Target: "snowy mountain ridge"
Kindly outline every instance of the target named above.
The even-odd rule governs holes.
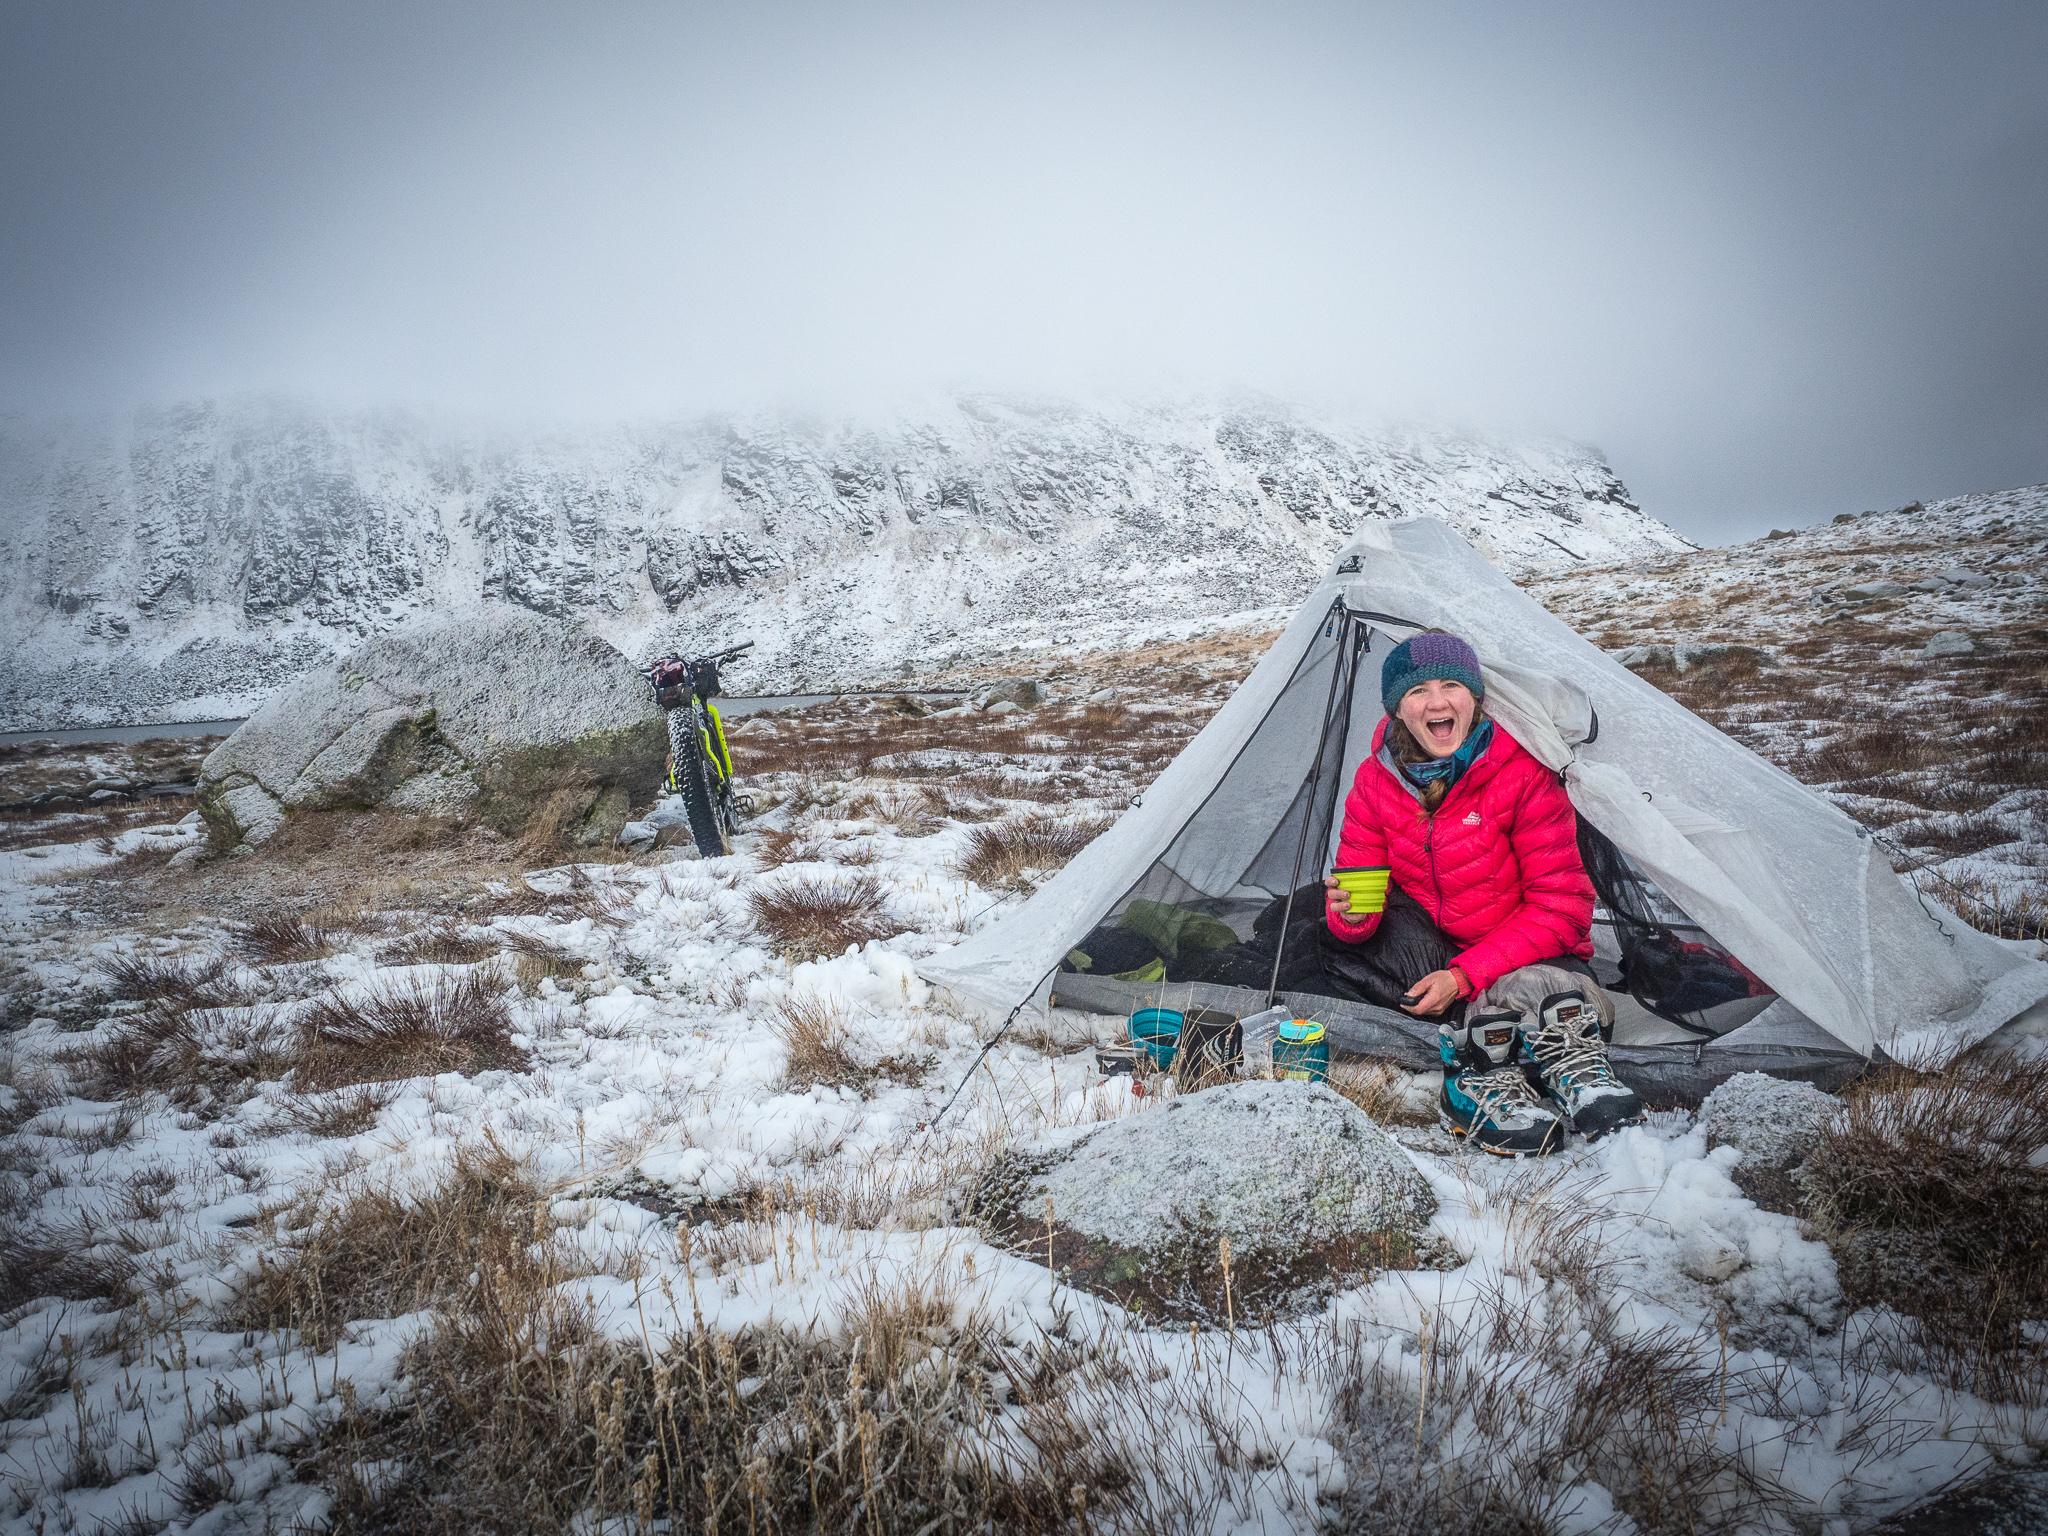
[[[585,620],[637,660],[665,648],[758,641],[739,684],[748,691],[819,690],[915,677],[976,657],[1134,636],[1297,600],[1344,537],[1365,520],[1424,512],[1445,517],[1510,571],[1523,572],[1690,548],[1640,508],[1596,451],[1567,443],[1494,444],[1448,432],[1356,427],[1263,399],[1114,406],[970,393],[874,422],[790,416],[719,417],[516,435],[393,412],[335,412],[272,398],[177,406],[89,424],[0,421],[0,619],[11,662],[0,682],[0,724],[15,726],[236,715],[278,682],[415,614],[491,599]]]

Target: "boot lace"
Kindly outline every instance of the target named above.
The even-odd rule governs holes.
[[[1581,1085],[1588,1086],[1615,1082],[1604,1041],[1600,1037],[1596,1019],[1585,1017],[1575,1024],[1558,1021],[1543,1024],[1530,1036],[1530,1049],[1546,1076],[1568,1078]]]
[[[1474,1100],[1477,1113],[1498,1124],[1508,1117],[1503,1111],[1541,1107],[1542,1102],[1518,1066],[1507,1065],[1476,1073],[1468,1071],[1459,1075],[1458,1087]]]

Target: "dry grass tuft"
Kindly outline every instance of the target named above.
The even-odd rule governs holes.
[[[449,1072],[467,1075],[494,1069],[519,1070],[525,1065],[524,1053],[511,1043],[512,1023],[502,975],[488,968],[432,983],[393,983],[364,995],[333,994],[315,1004],[300,1021],[301,1042],[294,1081],[303,1092]]]
[[[1147,1401],[1163,1369],[1142,1345],[1007,1344],[978,1318],[958,1326],[955,1284],[946,1273],[865,1286],[833,1329],[807,1336],[775,1329],[693,1329],[657,1351],[601,1338],[585,1311],[553,1292],[508,1280],[484,1267],[466,1312],[447,1321],[410,1355],[407,1407],[345,1418],[300,1471],[331,1489],[335,1530],[560,1534],[594,1528],[792,1532],[999,1531],[1021,1533],[1197,1530],[1222,1502],[1250,1524],[1259,1471],[1193,1387],[1157,1406]],[[1164,1421],[1142,1438],[1115,1432],[1150,1406]],[[393,1469],[372,1483],[359,1475],[365,1465]],[[998,1402],[998,1380],[1022,1411]]]
[[[934,785],[890,785],[856,795],[845,804],[843,811],[848,818],[865,818],[892,827],[905,837],[923,837],[939,831],[945,825],[945,797]]]
[[[631,896],[610,884],[593,880],[580,865],[570,865],[562,872],[566,883],[562,890],[549,892],[538,889],[525,879],[512,880],[504,892],[493,891],[487,899],[490,916],[545,916],[564,923],[583,916],[599,926],[614,928],[626,926],[630,921]]]
[[[1334,1065],[1327,1079],[1330,1087],[1359,1108],[1378,1125],[1415,1126],[1434,1126],[1437,1122],[1434,1106],[1427,1102],[1418,1103],[1409,1093],[1407,1073],[1398,1067],[1376,1062]]]
[[[617,863],[631,856],[615,846],[593,845],[589,840],[589,822],[593,801],[590,790],[567,787],[550,792],[528,819],[515,844],[519,856],[534,861],[556,858],[573,849],[578,858],[592,862]]]
[[[787,1059],[783,1080],[791,1086],[840,1085],[858,1086],[864,1079],[867,1071],[848,1049],[847,1019],[843,1011],[826,1000],[806,996],[782,999],[776,1006],[769,1027],[785,1047]]]
[[[158,956],[123,955],[102,963],[100,973],[108,996],[115,1001],[137,1002],[180,1009],[212,1009],[245,1006],[254,1000],[254,992],[235,978],[233,965],[219,957],[198,961]]]
[[[1929,886],[1927,894],[1943,899],[1959,917],[1981,931],[2000,938],[2038,942],[2048,941],[2048,900],[2044,900],[2041,886],[2030,884],[2007,885],[1965,873],[1939,886]]]
[[[1783,1528],[1791,1499],[1720,1433],[1732,1396],[1739,1399],[1753,1384],[1727,1366],[1711,1332],[1703,1339],[1672,1329],[1647,1334],[1627,1332],[1601,1304],[1548,1306],[1537,1316],[1497,1293],[1459,1321],[1431,1317],[1420,1340],[1421,1382],[1406,1358],[1380,1349],[1358,1329],[1340,1345],[1335,1363],[1336,1439],[1348,1474],[1330,1528],[1359,1533],[1440,1532],[1463,1536],[1540,1536],[1559,1529],[1582,1496],[1581,1478],[1600,1482],[1635,1529],[1651,1534]],[[1486,1438],[1485,1455],[1461,1454],[1460,1426],[1476,1426]]]
[[[546,1196],[500,1148],[488,1145],[459,1151],[442,1181],[420,1193],[400,1194],[379,1186],[355,1189],[338,1203],[324,1206],[275,1255],[260,1255],[256,1272],[240,1289],[223,1322],[230,1328],[297,1330],[309,1347],[323,1347],[349,1321],[397,1316],[426,1308],[458,1305],[470,1299],[472,1277],[489,1274],[501,1285],[526,1288],[567,1276],[563,1256],[555,1250]]]
[[[82,1222],[60,1227],[9,1224],[0,1231],[0,1318],[30,1301],[45,1297],[119,1305],[128,1301],[137,1267],[129,1256]]]
[[[863,871],[845,875],[785,878],[751,892],[748,899],[755,922],[779,951],[796,959],[837,954],[854,945],[902,931],[889,917],[880,881],[874,874]]]
[[[315,961],[333,955],[338,947],[337,936],[328,930],[301,917],[279,914],[242,924],[235,929],[233,942],[236,952],[251,964],[285,964]]]
[[[159,1001],[117,1021],[108,1034],[78,1054],[93,1092],[102,1098],[120,1098],[160,1091],[183,1109],[209,1112],[246,1097],[256,1083],[282,1076],[293,1061],[288,1039],[275,1024],[269,1010],[241,1007],[186,1006],[175,1001]]]
[[[762,870],[778,868],[786,864],[815,861],[823,857],[823,843],[811,828],[769,828],[754,834],[750,841],[748,850]]]
[[[351,1138],[370,1129],[395,1095],[381,1083],[363,1083],[325,1092],[294,1094],[280,1103],[276,1129],[281,1132],[299,1132],[328,1139]]]
[[[841,1009],[822,998],[794,997],[777,1002],[770,1020],[770,1028],[787,1052],[784,1080],[789,1087],[842,1086],[859,1089],[884,1076],[901,1076],[918,1065],[889,1059],[873,1064],[864,1063],[852,1052],[847,1017]]]
[[[1030,873],[1059,869],[1111,825],[1109,818],[1069,818],[1034,813],[979,827],[970,835],[964,852],[956,866],[962,874],[986,887],[1016,884]]]
[[[584,962],[579,956],[542,938],[518,930],[502,934],[503,949],[513,957],[515,979],[523,991],[532,994],[543,980],[576,980],[582,978]]]
[[[2048,1345],[2027,1322],[2048,1312],[2048,1059],[1969,1055],[1932,1074],[1898,1067],[1871,1075],[1843,1095],[1843,1113],[1831,1121],[1798,1175],[1813,1221],[1834,1249],[1845,1295],[1856,1304],[1888,1304],[1916,1318],[1936,1359],[1956,1385],[1992,1398],[2040,1403],[2048,1380]]]
[[[490,939],[473,934],[460,924],[443,921],[434,923],[381,949],[378,958],[385,965],[420,965],[424,964],[465,965],[478,963],[498,953],[497,945]]]

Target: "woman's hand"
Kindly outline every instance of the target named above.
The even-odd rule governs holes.
[[[1326,913],[1347,921],[1355,921],[1351,912],[1349,897],[1339,886],[1334,873],[1326,873],[1323,878],[1326,894]]]
[[[1412,1004],[1403,1002],[1402,1010],[1418,1016],[1434,1016],[1442,1013],[1463,994],[1465,987],[1459,975],[1451,969],[1431,972],[1412,986],[1407,995],[1416,999]]]

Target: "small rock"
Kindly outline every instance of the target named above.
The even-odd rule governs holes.
[[[1987,575],[1960,567],[1952,567],[1937,573],[1939,579],[1951,586],[1972,590],[1982,589],[1993,585],[1993,578]]]
[[[1682,1272],[1703,1283],[1716,1284],[1729,1279],[1745,1265],[1746,1258],[1741,1247],[1711,1228],[1694,1227],[1687,1230],[1680,1239],[1679,1261]]]
[[[1937,633],[1926,642],[1919,654],[1924,658],[1964,655],[1975,653],[1977,646],[1973,638],[1965,632],[1949,630]]]
[[[204,845],[195,843],[180,849],[167,861],[169,867],[188,867],[199,862],[206,855]]]
[[[1851,524],[1859,518],[1857,513],[1844,513],[1836,514],[1832,520],[1836,526]]]
[[[660,831],[672,827],[688,828],[687,807],[682,797],[676,794],[668,794],[660,797],[642,819]]]
[[[1005,678],[986,685],[971,695],[971,701],[976,708],[986,710],[998,704],[1006,702],[1025,709],[1044,702],[1044,693],[1040,684],[1034,680],[1017,678]]]
[[[661,829],[657,824],[649,820],[633,820],[625,823],[618,837],[618,845],[634,852],[650,851],[654,848]]]
[[[1766,534],[1765,541],[1773,541],[1787,539],[1795,536],[1795,530],[1773,529]]]
[[[1672,663],[1678,671],[1683,672],[1694,666],[1737,661],[1748,661],[1760,666],[1768,664],[1769,659],[1765,653],[1752,646],[1719,643],[1678,644],[1671,648]]]
[[[1904,595],[1909,590],[1903,583],[1885,579],[1880,579],[1849,586],[1843,589],[1843,595],[1851,599],[1868,601]]]
[[[984,712],[993,715],[1003,715],[1021,712],[1019,707],[1016,703],[1005,700],[989,705]]]
[[[1787,1081],[1754,1072],[1735,1075],[1715,1088],[1700,1106],[1699,1120],[1706,1133],[1708,1147],[1735,1145],[1741,1155],[1730,1177],[1746,1195],[1764,1209],[1797,1214],[1804,1206],[1804,1196],[1793,1175],[1820,1140],[1822,1133],[1840,1110],[1837,1099],[1808,1083]]]

